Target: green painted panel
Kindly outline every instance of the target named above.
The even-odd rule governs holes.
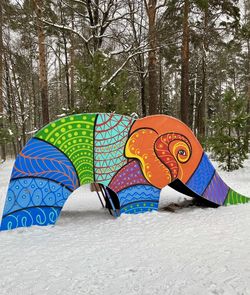
[[[73,115],[59,119],[47,125],[38,132],[35,137],[43,140],[51,144],[59,149],[70,159],[74,166],[78,174],[79,179],[81,184],[90,183],[94,181],[93,160],[93,141],[94,125],[96,117],[96,114],[82,114],[80,115]]]
[[[225,206],[230,205],[234,205],[242,203],[246,203],[250,201],[250,199],[238,193],[231,189],[230,189],[228,193],[228,195],[226,199],[224,204]]]

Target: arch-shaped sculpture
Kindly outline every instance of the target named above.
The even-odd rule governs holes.
[[[249,202],[248,198],[237,193],[226,185],[215,170],[192,131],[182,122],[174,118],[164,115],[157,115],[135,120],[133,118],[112,113],[104,114],[78,114],[59,119],[49,124],[36,133],[19,154],[14,165],[6,198],[1,225],[1,230],[34,225],[46,225],[55,223],[65,202],[71,193],[81,185],[96,182],[109,187],[117,194],[119,201],[120,213],[139,213],[158,209],[159,198],[161,189],[169,184],[174,188],[191,196],[203,198],[215,206]]]

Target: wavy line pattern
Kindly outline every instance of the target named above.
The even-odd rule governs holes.
[[[118,115],[113,113],[109,114],[99,114],[96,121],[95,132],[94,164],[95,177],[95,181],[103,184],[107,186],[116,172],[123,166],[127,163],[127,159],[124,157],[123,153],[126,141],[128,136],[129,130],[134,120],[130,117]]]
[[[118,197],[120,202],[120,206],[122,207],[131,203],[138,202],[143,200],[150,201],[159,202],[160,192],[160,190],[150,185],[135,185],[122,190],[118,193]]]
[[[79,187],[79,183],[78,179],[77,174],[74,167],[67,157],[61,152],[56,148],[49,144],[36,138],[32,138],[18,155],[13,168],[11,179],[14,179],[26,177],[39,177],[53,180],[64,185],[70,190],[74,190]]]
[[[35,136],[36,137],[43,140],[48,142],[55,146],[63,152],[70,159],[74,166],[76,170],[80,180],[80,184],[90,183],[94,181],[93,160],[93,139],[94,125],[96,117],[96,114],[83,114],[79,115],[74,115],[57,120],[41,129]]]

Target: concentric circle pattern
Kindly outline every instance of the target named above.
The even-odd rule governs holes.
[[[94,181],[93,160],[93,144],[94,128],[95,124],[96,114],[84,114],[80,115],[74,115],[60,119],[46,126],[34,136],[49,143],[56,147],[66,155],[70,159],[74,166],[76,170],[81,184],[90,183]]]

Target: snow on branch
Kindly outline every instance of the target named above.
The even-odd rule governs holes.
[[[44,23],[48,25],[61,30],[65,30],[72,33],[77,35],[83,40],[85,45],[87,48],[87,49],[91,56],[93,56],[93,55],[88,46],[89,41],[94,37],[92,36],[89,38],[88,39],[86,38],[80,33],[74,29],[67,26],[58,24],[52,23],[44,19],[41,19],[43,23]]]
[[[105,91],[104,90],[117,76],[123,69],[130,60],[135,56],[140,54],[144,54],[153,50],[156,50],[154,49],[148,49],[144,50],[140,50],[133,53],[128,56],[127,58],[117,70],[113,73],[109,79],[103,82],[101,87],[101,91]]]

